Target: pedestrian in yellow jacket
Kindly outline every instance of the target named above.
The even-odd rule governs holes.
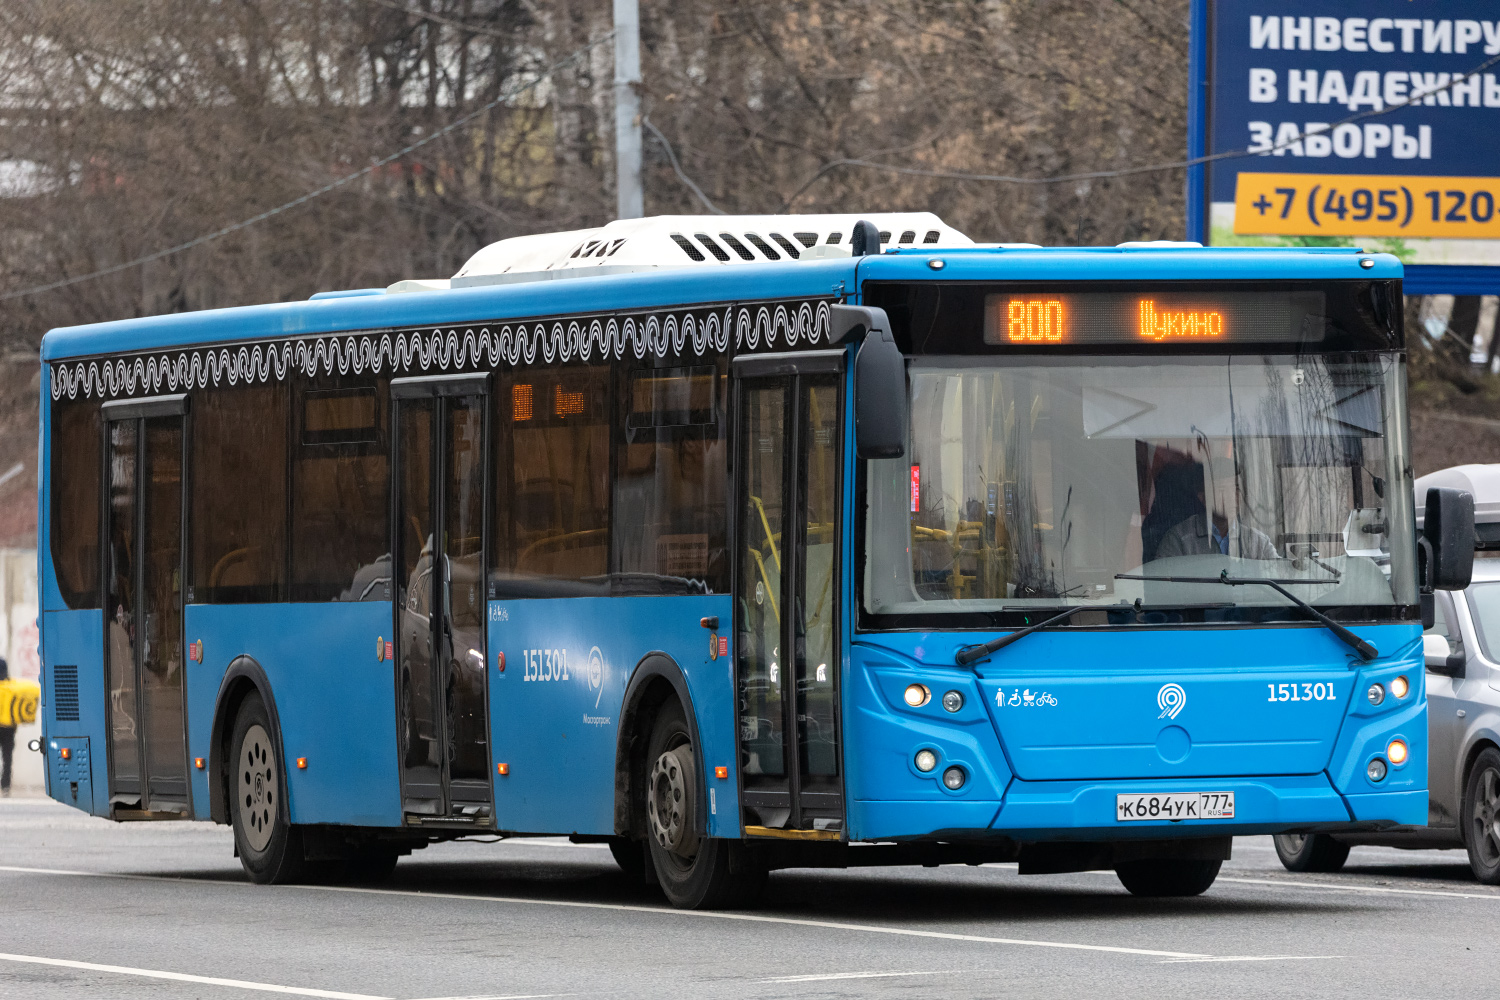
[[[17,725],[29,724],[35,721],[40,692],[39,685],[35,682],[27,680],[14,680],[9,677],[8,663],[0,656],[0,796],[8,796],[10,792],[15,737]]]

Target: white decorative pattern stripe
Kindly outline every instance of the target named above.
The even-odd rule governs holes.
[[[119,398],[218,386],[286,380],[289,374],[417,374],[464,371],[522,364],[657,358],[689,352],[699,355],[728,351],[731,328],[736,351],[810,348],[827,341],[831,321],[828,299],[729,305],[705,310],[679,310],[640,314],[550,318],[466,327],[441,327],[400,332],[349,333],[141,354],[83,361],[61,361],[51,364],[51,398]]]

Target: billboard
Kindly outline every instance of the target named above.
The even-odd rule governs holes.
[[[1202,243],[1223,246],[1359,246],[1400,256],[1423,291],[1500,291],[1500,4],[1492,0],[1194,0],[1194,92],[1191,96],[1190,153],[1195,156],[1237,151],[1253,154],[1211,161],[1195,168],[1189,182],[1189,225]]]

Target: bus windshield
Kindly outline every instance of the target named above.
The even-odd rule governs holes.
[[[1406,483],[1402,367],[1394,354],[1127,357],[920,358],[910,364],[910,436],[904,459],[869,462],[864,529],[863,611],[872,616],[941,616],[932,626],[1021,625],[1031,609],[1079,606],[1135,611],[1137,621],[1174,609],[1172,620],[1299,620],[1307,616],[1269,586],[1121,579],[1129,576],[1297,580],[1289,591],[1336,616],[1368,620],[1416,603],[1410,486]]]

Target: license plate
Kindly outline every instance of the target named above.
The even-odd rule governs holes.
[[[1230,819],[1235,817],[1234,792],[1229,791],[1149,794],[1117,794],[1117,821],[1165,821]]]

